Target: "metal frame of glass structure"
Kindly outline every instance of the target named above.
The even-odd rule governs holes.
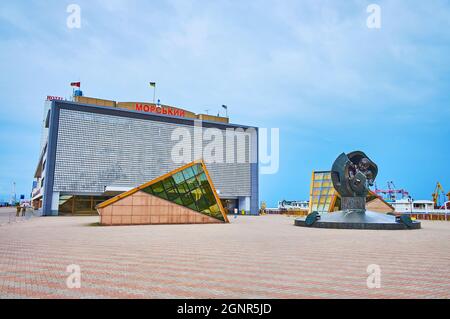
[[[313,171],[311,180],[310,195],[310,204],[309,211],[312,212],[324,213],[328,213],[333,210],[336,203],[336,192],[331,179],[331,171],[319,171],[315,172]]]
[[[158,178],[108,200],[98,205],[97,208],[102,208],[118,201],[139,191],[145,192],[149,194],[182,206],[224,222],[228,222],[227,216],[203,161],[199,160],[181,167]]]

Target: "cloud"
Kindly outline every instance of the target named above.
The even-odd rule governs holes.
[[[366,26],[366,6],[372,2],[363,0],[345,1],[309,0],[301,1],[193,1],[83,0],[77,2],[82,8],[82,29],[66,28],[66,7],[70,2],[52,1],[0,2],[0,64],[3,74],[0,80],[0,126],[9,123],[26,125],[39,138],[43,99],[47,94],[68,96],[72,93],[68,83],[80,79],[85,94],[124,101],[152,99],[147,82],[155,80],[158,84],[157,94],[163,102],[202,112],[207,108],[214,112],[223,104],[228,105],[233,122],[254,124],[264,127],[282,127],[282,137],[287,144],[299,141],[311,148],[311,156],[323,148],[313,145],[311,136],[324,143],[336,143],[335,131],[344,127],[353,131],[374,129],[380,141],[392,138],[386,132],[392,125],[401,128],[406,136],[411,127],[442,127],[450,117],[449,103],[450,67],[450,6],[447,1],[377,1],[382,9],[382,29],[370,31]],[[10,159],[20,158],[21,154],[11,141]],[[14,133],[21,140],[34,138],[18,129]],[[34,168],[34,157],[27,165]]]

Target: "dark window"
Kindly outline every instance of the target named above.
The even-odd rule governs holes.
[[[167,190],[173,188],[174,184],[172,177],[170,177],[166,178],[166,179],[162,181],[164,186],[164,189]]]
[[[194,202],[190,193],[187,193],[183,195],[182,194],[181,198],[184,206],[188,206],[192,204]]]
[[[208,208],[209,208],[209,206],[205,198],[201,197],[196,203],[197,206],[200,211],[202,211]]]
[[[163,184],[160,182],[157,183],[153,185],[152,184],[152,189],[155,194],[158,194],[163,192],[164,191]]]
[[[179,197],[179,195],[176,189],[173,188],[166,191],[166,192],[168,196],[168,198],[170,201],[174,201],[175,199]]]
[[[192,178],[186,181],[188,185],[188,186],[191,191],[199,187],[199,185],[196,179],[194,178]]]
[[[177,185],[178,192],[181,194],[184,194],[190,191],[189,190],[187,183],[183,182],[183,183]]]

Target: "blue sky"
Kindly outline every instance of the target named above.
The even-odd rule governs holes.
[[[274,175],[262,175],[260,179],[260,198],[272,206],[280,199],[308,199],[311,170],[328,170],[338,153],[362,149],[379,165],[378,185],[383,186],[390,180],[411,192],[415,198],[429,199],[437,180],[450,192],[450,144],[450,2],[442,0],[420,1],[305,0],[289,1],[205,1],[118,1],[65,1],[0,1],[0,104],[0,199],[8,196],[13,181],[17,181],[17,193],[29,194],[38,154],[43,101],[47,95],[70,96],[69,82],[81,80],[85,95],[124,101],[153,99],[148,81],[156,81],[161,102],[200,112],[209,109],[214,112],[227,103],[232,122],[280,129],[280,171]],[[371,2],[381,5],[382,29],[368,29],[366,8]],[[68,29],[66,8],[71,2],[81,6],[81,29]]]

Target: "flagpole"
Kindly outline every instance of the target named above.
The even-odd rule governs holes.
[[[156,96],[156,82],[151,82],[149,83],[151,87],[153,87],[154,92],[153,93],[153,104],[155,104]]]

